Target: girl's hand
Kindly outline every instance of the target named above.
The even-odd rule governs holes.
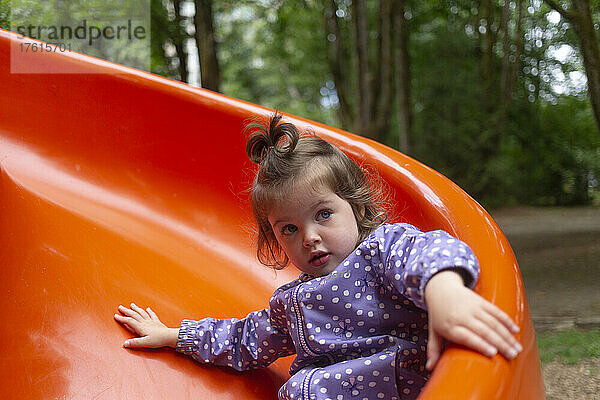
[[[123,306],[119,305],[118,309],[123,315],[117,314],[113,315],[115,319],[133,333],[139,336],[138,338],[129,339],[124,342],[124,347],[133,348],[143,348],[141,347],[155,348],[164,346],[175,347],[178,337],[179,329],[166,327],[149,307],[145,310],[131,302],[131,309]]]
[[[510,360],[516,357],[518,353],[522,351],[522,347],[516,340],[513,335],[519,331],[518,326],[501,310],[465,286],[462,277],[454,271],[442,271],[433,276],[428,283],[425,290],[425,297],[428,309],[429,319],[428,360],[425,368],[432,370],[441,355],[444,339],[448,340],[475,350],[491,358],[498,352]]]

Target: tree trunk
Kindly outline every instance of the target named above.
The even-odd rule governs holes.
[[[494,66],[493,64],[494,58],[493,47],[495,42],[495,38],[491,28],[493,21],[493,13],[491,0],[481,0],[479,11],[480,21],[479,23],[483,25],[481,21],[485,21],[484,32],[479,31],[482,55],[481,64],[481,76],[484,92],[483,104],[486,110],[491,113],[494,108],[493,100],[494,96],[490,92],[493,87]]]
[[[372,105],[374,108],[371,113],[374,117],[374,124],[375,136],[382,142],[389,127],[393,89],[392,75],[393,61],[392,19],[392,0],[381,0],[379,17],[380,21],[379,42],[379,57],[377,61],[379,68],[375,81],[374,98]]]
[[[586,73],[588,85],[588,94],[592,108],[598,132],[600,133],[600,53],[598,43],[598,37],[594,29],[589,0],[572,0],[572,5],[571,10],[566,10],[559,4],[552,0],[544,0],[549,6],[560,13],[563,17],[569,21],[577,35]]]
[[[514,62],[511,71],[511,80],[513,83],[513,90],[516,85],[520,70],[521,66],[521,56],[524,50],[523,15],[523,0],[517,0],[517,16],[516,37],[515,41],[516,49],[514,56]]]
[[[172,39],[175,47],[177,56],[179,60],[179,64],[178,68],[181,82],[187,83],[188,81],[187,54],[185,50],[185,42],[187,38],[187,35],[184,28],[184,18],[181,14],[181,7],[184,0],[174,0],[173,4],[175,16]]]
[[[500,26],[500,30],[503,34],[502,43],[502,49],[503,53],[502,57],[500,83],[500,102],[501,114],[505,115],[509,108],[512,96],[512,85],[511,76],[512,78],[511,69],[512,65],[510,61],[511,49],[510,50],[511,38],[509,26],[510,12],[510,1],[505,1],[502,11]]]
[[[397,7],[394,13],[394,21],[396,45],[395,46],[395,81],[396,103],[396,112],[398,120],[399,136],[399,149],[403,152],[408,154],[410,151],[410,138],[412,126],[412,117],[410,109],[410,61],[408,47],[408,32],[404,15],[406,0],[399,0],[396,4]]]
[[[357,58],[358,99],[359,97],[356,128],[361,135],[372,138],[375,132],[370,128],[371,112],[371,78],[369,70],[368,49],[367,14],[365,0],[354,0],[352,4],[353,8],[353,19],[356,36],[355,47]]]
[[[220,74],[216,46],[213,23],[212,0],[194,0],[196,12],[195,11],[194,23],[196,31],[195,37],[198,50],[201,76],[201,87],[219,92],[220,83]]]
[[[589,0],[573,0],[573,8],[577,15],[577,22],[573,25],[578,37],[581,50],[588,83],[588,93],[594,114],[597,129],[600,134],[600,53],[598,43],[598,37],[594,29]]]
[[[349,64],[349,56],[342,40],[338,19],[336,14],[337,6],[334,0],[330,0],[329,7],[325,9],[326,30],[329,49],[328,60],[339,102],[339,117],[342,128],[353,130],[354,120],[351,104],[349,102],[348,78],[349,74],[347,69]]]

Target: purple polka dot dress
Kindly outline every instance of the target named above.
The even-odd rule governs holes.
[[[269,303],[269,308],[251,313],[244,319],[220,319],[208,318],[198,321],[184,320],[181,325],[176,350],[192,357],[199,362],[232,367],[241,370],[265,367],[280,357],[295,354],[290,370],[291,378],[279,389],[279,399],[310,400],[416,399],[429,376],[426,370],[427,316],[424,294],[426,284],[435,273],[448,268],[459,269],[469,287],[473,287],[479,275],[478,263],[468,246],[443,231],[422,232],[408,224],[385,224],[378,228],[366,239],[329,275],[315,278],[306,274],[276,290]]]

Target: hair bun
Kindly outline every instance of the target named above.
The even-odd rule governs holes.
[[[247,137],[246,152],[251,161],[259,165],[272,154],[279,157],[283,157],[292,152],[295,148],[300,136],[298,129],[292,123],[281,123],[282,114],[276,111],[270,118],[268,122],[254,122],[246,125],[244,132]]]

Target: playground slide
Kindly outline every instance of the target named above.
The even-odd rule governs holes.
[[[51,65],[54,71],[67,71],[76,66],[83,74],[14,74],[10,72],[10,44],[18,40],[14,33],[0,30],[0,241],[0,300],[2,357],[0,361],[0,398],[51,399],[166,399],[189,398],[214,399],[275,399],[278,388],[288,377],[289,357],[264,370],[240,373],[223,368],[200,365],[167,349],[132,351],[121,346],[130,333],[112,319],[118,305],[136,301],[138,305],[151,306],[168,326],[177,326],[182,318],[239,317],[266,306],[273,289],[296,276],[292,269],[275,273],[258,264],[254,257],[247,189],[254,169],[246,157],[241,129],[246,119],[271,113],[267,109],[84,55],[47,53],[30,61]],[[334,142],[355,159],[375,167],[389,187],[397,216],[425,230],[443,228],[470,244],[483,268],[476,291],[502,308],[522,327],[518,338],[525,349],[513,362],[498,356],[491,359],[452,345],[445,353],[420,398],[425,399],[544,399],[540,364],[534,334],[521,277],[512,250],[498,226],[484,210],[453,183],[431,169],[387,147],[343,131],[289,116],[289,120]]]

